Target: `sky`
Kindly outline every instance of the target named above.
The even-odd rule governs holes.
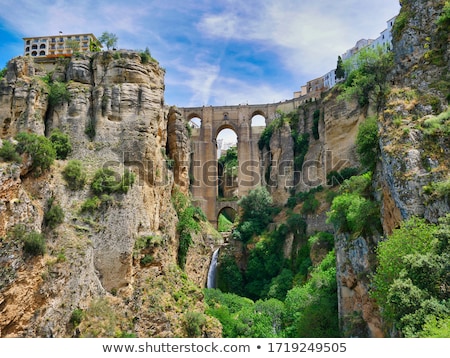
[[[336,67],[337,58],[362,38],[376,38],[386,27],[386,21],[398,14],[400,9],[399,0],[199,0],[192,1],[180,0],[99,0],[95,1],[81,0],[0,0],[0,69],[12,58],[23,54],[23,37],[58,35],[60,30],[65,34],[92,33],[98,37],[105,31],[113,33],[118,37],[117,49],[143,50],[147,48],[165,70],[165,104],[184,107],[272,103],[293,98],[293,93],[308,81],[323,75]]]

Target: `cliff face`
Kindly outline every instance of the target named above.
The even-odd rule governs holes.
[[[187,171],[189,140],[185,129],[174,124],[177,118],[163,105],[164,72],[156,62],[143,63],[137,52],[105,52],[87,56],[80,56],[51,65],[40,64],[29,58],[17,58],[9,62],[7,75],[0,85],[0,124],[3,140],[23,131],[48,136],[55,128],[70,135],[72,150],[67,160],[57,160],[48,171],[38,177],[26,172],[27,164],[1,163],[0,218],[1,251],[0,262],[0,337],[25,336],[70,336],[74,333],[73,314],[81,309],[84,313],[82,324],[77,328],[76,335],[91,336],[95,335],[112,336],[134,332],[141,336],[184,336],[183,317],[187,311],[203,312],[201,288],[206,280],[210,251],[208,240],[215,240],[205,228],[202,234],[193,235],[192,249],[188,251],[186,275],[181,275],[176,266],[179,245],[176,231],[177,215],[171,203],[172,192],[175,186],[187,194],[188,182]],[[89,212],[81,208],[92,195],[89,185],[80,190],[70,190],[61,173],[71,158],[82,161],[89,182],[98,169],[111,169],[122,175],[127,169],[135,174],[135,182],[126,193],[114,193],[104,198],[99,208]],[[19,224],[46,235],[46,255],[29,258],[22,251],[21,242],[11,236],[12,229]],[[46,227],[44,220],[50,198],[64,210],[64,222],[53,229]],[[88,313],[100,305],[114,313],[100,322]],[[208,321],[204,328],[204,334],[211,336],[221,334],[215,321]],[[175,301],[174,292],[188,292],[193,294],[181,305]],[[54,96],[56,82],[63,83],[64,96]]]
[[[448,181],[450,164],[448,155],[450,143],[443,131],[447,120],[436,118],[443,112],[448,112],[449,72],[450,53],[448,43],[448,29],[439,24],[437,20],[441,14],[445,1],[425,1],[402,1],[402,8],[394,27],[394,67],[388,78],[391,88],[385,106],[380,111],[373,102],[362,108],[355,102],[338,100],[339,90],[332,90],[316,102],[303,104],[297,111],[298,119],[288,128],[282,127],[276,130],[270,142],[270,150],[275,163],[295,162],[295,154],[292,148],[291,130],[309,134],[309,144],[301,172],[293,174],[280,167],[271,167],[271,181],[277,184],[272,191],[279,202],[284,204],[289,196],[288,192],[294,184],[297,191],[307,191],[319,185],[326,185],[326,176],[331,170],[360,166],[355,146],[359,125],[369,117],[377,117],[379,128],[379,156],[373,177],[372,193],[379,205],[382,231],[369,237],[352,237],[346,233],[335,232],[335,242],[339,304],[339,312],[343,334],[351,336],[372,337],[381,337],[389,334],[380,316],[379,309],[369,295],[371,274],[376,268],[376,248],[378,243],[386,238],[404,220],[413,216],[419,216],[435,223],[450,210],[447,196],[436,194],[432,189],[435,184]],[[333,227],[326,223],[328,205],[316,195],[323,202],[317,210],[304,216],[307,223],[307,236],[319,231],[334,232]],[[287,252],[299,250],[286,240]],[[302,203],[293,208],[295,212],[301,212]],[[281,174],[291,174],[288,182]],[[432,128],[433,120],[442,126]],[[314,136],[313,129],[315,125],[318,136]]]
[[[438,130],[429,130],[427,122],[448,110],[448,69],[449,63],[448,30],[439,27],[437,20],[442,12],[444,1],[403,1],[401,11],[397,19],[394,34],[394,68],[390,76],[392,87],[384,109],[378,115],[380,156],[374,176],[374,194],[381,207],[381,217],[383,232],[372,237],[360,237],[355,240],[342,235],[336,236],[337,261],[340,307],[343,329],[349,335],[377,337],[388,335],[388,328],[384,326],[379,314],[377,306],[368,298],[370,273],[376,268],[375,251],[378,242],[384,239],[405,219],[415,216],[424,217],[431,222],[435,222],[449,211],[448,199],[426,190],[436,183],[444,181],[448,178],[449,170],[448,151],[450,147],[448,137]]]

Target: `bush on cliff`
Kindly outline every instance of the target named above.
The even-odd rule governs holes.
[[[67,183],[69,189],[74,190],[78,190],[83,188],[86,183],[86,173],[84,169],[81,161],[77,160],[70,160],[62,172],[63,176]]]
[[[50,168],[56,158],[56,151],[53,146],[51,141],[47,138],[43,136],[37,135],[33,133],[28,133],[22,132],[16,135],[16,139],[18,143],[16,147],[16,151],[20,154],[26,153],[32,158],[32,162],[31,169],[36,173],[34,174],[39,175]]]

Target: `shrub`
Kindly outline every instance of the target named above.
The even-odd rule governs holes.
[[[82,162],[78,160],[70,160],[66,166],[63,171],[63,176],[68,186],[72,190],[78,190],[83,188],[86,182],[86,173],[83,168]]]
[[[155,62],[155,59],[152,57],[148,47],[145,50],[145,51],[140,52],[141,62],[142,64],[146,64],[150,62]]]
[[[70,322],[74,327],[78,326],[81,322],[83,318],[83,310],[78,308],[74,310],[73,310],[70,318]]]
[[[438,19],[437,23],[441,26],[446,29],[448,29],[450,25],[450,2],[448,1],[446,1],[444,7],[443,6],[443,11],[441,15]]]
[[[12,239],[12,240],[19,241],[23,242],[23,241],[27,234],[29,230],[27,228],[24,224],[16,224],[8,233],[8,237]]]
[[[130,187],[134,183],[135,177],[134,173],[130,172],[129,170],[125,170],[124,175],[120,179],[120,175],[114,171],[110,169],[99,169],[95,174],[93,180],[91,184],[91,188],[95,194],[99,195],[103,194],[120,193],[127,193]]]
[[[64,102],[66,102],[70,100],[70,93],[67,88],[67,84],[61,82],[55,81],[51,83],[50,84],[48,99],[49,103],[51,106],[55,106]]]
[[[97,196],[93,196],[92,198],[89,198],[84,201],[81,207],[81,212],[88,212],[93,213],[101,206],[102,202]]]
[[[62,159],[62,160],[66,159],[69,154],[72,150],[72,148],[69,137],[68,135],[63,133],[60,130],[56,129],[54,130],[53,130],[49,138],[56,152],[56,159]]]
[[[143,258],[141,258],[140,263],[143,267],[144,266],[151,264],[154,260],[153,256],[148,254],[146,254]]]
[[[339,337],[338,304],[336,290],[336,274],[335,251],[329,252],[323,261],[309,273],[310,279],[305,285],[297,286],[287,292],[285,303],[285,316],[286,337]]]
[[[0,82],[6,75],[7,71],[7,67],[5,67],[1,70],[0,71]]]
[[[205,325],[206,321],[204,314],[197,312],[195,312],[189,311],[185,313],[184,318],[183,325],[185,329],[187,336],[191,338],[200,337],[202,332],[202,327]]]
[[[377,256],[379,263],[373,281],[375,289],[371,294],[376,298],[378,303],[384,308],[384,314],[386,318],[392,318],[395,314],[395,307],[388,303],[388,297],[391,286],[394,282],[407,267],[407,263],[403,258],[410,254],[425,254],[432,251],[436,246],[437,242],[435,235],[437,228],[435,225],[427,224],[425,220],[414,217],[405,222],[391,234],[388,240],[380,242],[377,249]]]
[[[22,160],[20,156],[16,151],[16,147],[8,140],[3,140],[3,144],[1,148],[0,149],[0,156],[4,161],[9,162],[15,162],[20,163]]]
[[[23,239],[23,248],[25,253],[31,256],[35,256],[42,255],[45,253],[46,249],[45,237],[41,234],[35,231],[32,231],[24,236]]]
[[[294,142],[294,171],[302,171],[304,160],[309,148],[309,133],[300,133],[296,131],[292,131],[292,135]]]
[[[355,235],[364,234],[369,234],[374,227],[379,228],[379,211],[376,203],[357,194],[353,193],[345,193],[338,196],[334,199],[329,212],[327,213],[328,217],[327,222],[331,223],[342,232],[347,232]]]
[[[64,219],[64,213],[62,209],[59,205],[54,203],[54,199],[52,198],[53,199],[49,199],[48,206],[49,204],[49,210],[45,213],[44,217],[44,221],[45,225],[52,229],[53,229],[58,225],[62,223]]]
[[[135,174],[127,169],[126,168],[123,175],[119,185],[116,189],[115,191],[123,193],[127,193],[130,187],[134,184],[135,180]]]
[[[93,180],[91,184],[91,188],[95,194],[100,194],[107,193],[109,194],[115,192],[120,184],[120,180],[117,173],[110,169],[99,169],[95,174]]]
[[[48,138],[31,133],[20,132],[16,137],[16,139],[18,142],[16,149],[20,154],[25,153],[31,156],[32,160],[32,170],[35,170],[36,175],[40,175],[43,171],[48,170],[53,163],[56,157],[56,152],[52,145],[51,141]]]
[[[193,241],[192,238],[192,233],[197,233],[200,229],[200,225],[197,221],[196,218],[198,211],[191,203],[189,198],[179,191],[175,190],[172,196],[172,202],[177,213],[178,218],[177,229],[179,237],[178,257],[177,260],[180,268],[184,269],[188,250]]]
[[[356,149],[361,163],[365,168],[369,170],[373,170],[375,166],[378,159],[379,145],[378,141],[379,139],[377,119],[376,117],[368,117],[365,121],[361,123],[358,130],[356,141]]]
[[[302,214],[306,215],[309,214],[314,214],[319,206],[320,204],[318,200],[316,199],[314,194],[310,194],[303,203],[302,210],[301,209]]]

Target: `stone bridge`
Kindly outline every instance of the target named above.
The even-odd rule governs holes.
[[[252,189],[262,184],[263,177],[259,146],[258,141],[265,126],[251,126],[252,118],[257,115],[263,116],[267,125],[275,116],[277,111],[290,112],[297,108],[302,102],[296,99],[273,104],[251,105],[195,107],[187,108],[178,108],[186,122],[198,117],[201,121],[201,125],[197,128],[192,128],[191,145],[191,167],[190,171],[191,185],[191,191],[196,204],[201,207],[210,222],[216,225],[221,210],[226,206],[237,210],[237,203],[230,201],[218,201],[218,179],[217,136],[223,129],[228,128],[234,131],[237,136],[238,159],[239,165],[237,184],[237,196],[241,197],[245,195]]]

